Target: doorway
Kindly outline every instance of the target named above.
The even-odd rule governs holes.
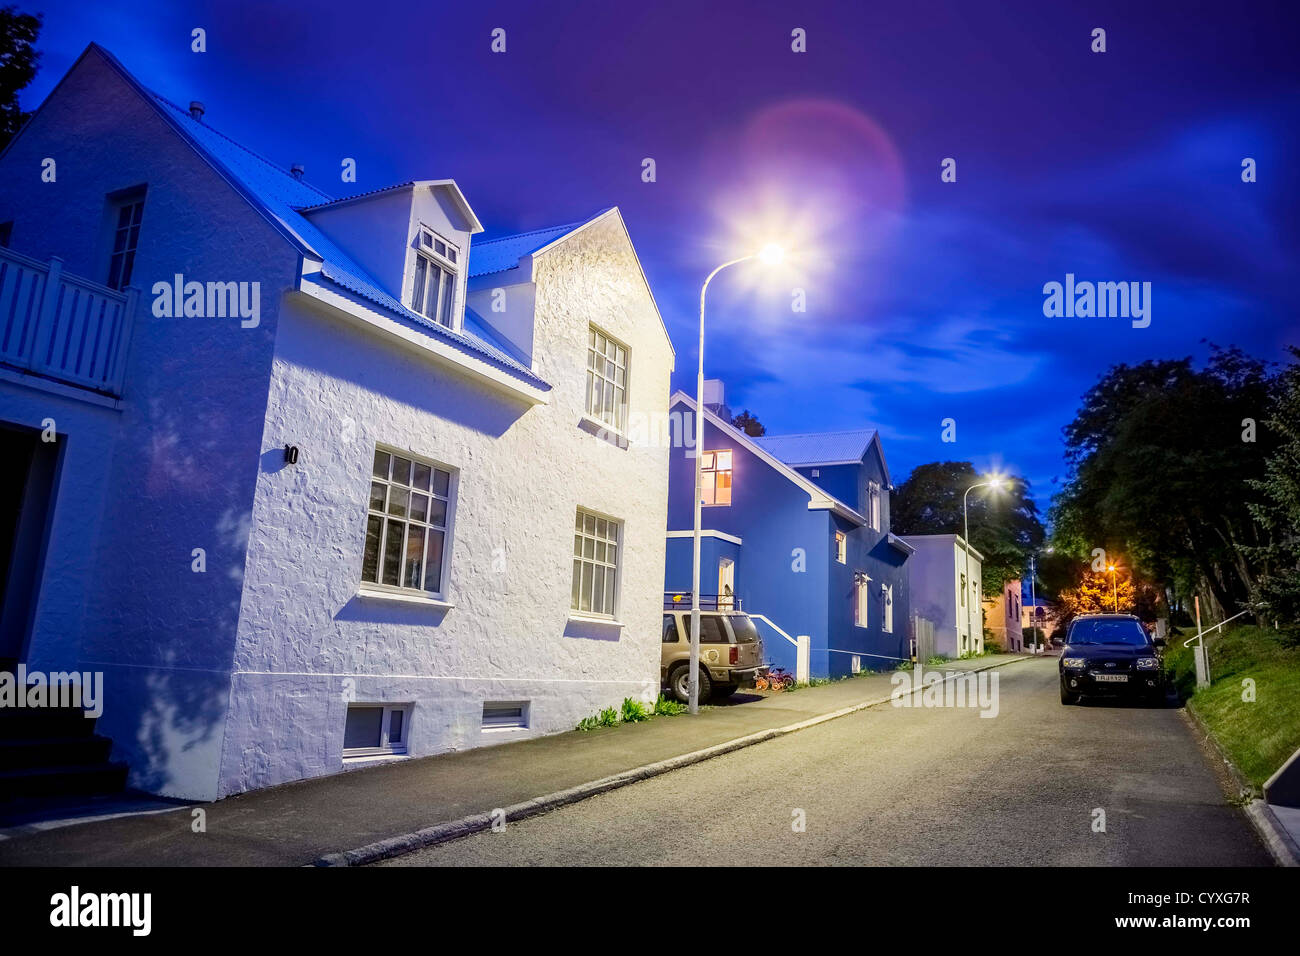
[[[40,431],[0,423],[0,665],[1,669],[25,659],[42,573],[62,436],[44,442]]]
[[[734,609],[735,584],[734,561],[728,558],[721,558],[719,562],[717,600],[717,606],[719,610],[729,610]]]

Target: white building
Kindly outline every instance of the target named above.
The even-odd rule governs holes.
[[[981,601],[982,555],[974,548],[968,548],[962,535],[909,535],[900,537],[915,550],[908,561],[912,612],[934,624],[935,652],[953,659],[969,652],[981,653],[984,645]]]
[[[668,449],[629,440],[629,420],[666,417],[673,349],[617,208],[566,226],[484,242],[473,211],[453,180],[413,181],[337,201],[214,131],[197,103],[186,111],[149,92],[104,50],[91,45],[0,159],[0,299],[0,449],[30,480],[7,479],[2,490],[22,512],[9,554],[0,655],[36,669],[104,672],[106,707],[98,726],[131,768],[131,784],[161,794],[208,799],[387,759],[427,755],[572,728],[582,716],[658,690]]]

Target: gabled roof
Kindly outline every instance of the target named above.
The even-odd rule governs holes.
[[[477,241],[471,245],[468,273],[471,278],[509,271],[519,266],[523,261],[543,254],[556,245],[574,235],[611,216],[615,218],[631,244],[626,224],[618,207],[614,206],[600,211],[588,219],[564,225]],[[661,328],[670,351],[675,358],[675,349],[638,255],[633,247],[633,257],[652,305],[661,323]]]
[[[310,213],[339,207],[398,191],[426,187],[445,191],[451,196],[453,203],[469,225],[469,233],[475,234],[483,231],[483,227],[456,182],[450,178],[439,180],[414,180],[388,186],[342,198],[320,202],[309,206],[297,207],[300,213]]]
[[[810,510],[830,510],[860,526],[867,523],[866,517],[835,497],[765,450],[752,438],[705,407],[704,414],[706,422],[726,434],[738,445],[744,448],[808,494]],[[694,412],[696,408],[695,400],[679,389],[670,399],[670,409],[679,403],[684,404]]]
[[[850,430],[770,436],[764,436],[754,439],[758,444],[783,462],[795,467],[821,466],[825,467],[860,463],[873,443],[877,445],[887,483],[891,483],[878,433],[875,429],[857,429]]]
[[[448,329],[405,307],[382,287],[379,282],[338,247],[299,210],[322,207],[335,201],[331,197],[220,133],[169,100],[146,89],[110,52],[92,42],[77,63],[93,50],[154,108],[165,122],[307,259],[321,264],[311,281],[322,278],[379,307],[386,313],[461,352],[482,360],[536,389],[549,390],[551,386],[510,355],[471,332],[458,332]],[[420,182],[451,183],[450,179]]]
[[[575,222],[569,224],[477,241],[471,245],[469,271],[471,277],[506,271],[519,265],[521,259],[545,249],[572,233],[586,223]]]

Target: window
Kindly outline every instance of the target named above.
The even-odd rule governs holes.
[[[847,536],[844,532],[836,531],[834,536],[836,561],[844,565],[847,561]]]
[[[528,727],[528,701],[500,702],[488,702],[483,703],[482,730],[495,730],[520,729]]]
[[[362,574],[362,581],[395,589],[422,591],[434,595],[442,595],[445,551],[451,501],[451,473],[435,465],[377,448],[373,463]]]
[[[886,633],[893,633],[892,585],[888,584],[882,584],[881,588],[882,594],[883,615],[882,630]]]
[[[961,606],[965,607],[967,602],[966,595],[966,576],[963,572],[960,576],[960,592],[961,590],[960,600]]]
[[[627,348],[606,335],[592,325],[589,329],[586,392],[586,414],[595,421],[601,422],[620,433],[625,430],[627,415],[627,393],[628,355]]]
[[[733,454],[731,450],[709,452],[702,452],[701,471],[701,495],[703,504],[707,506],[729,506],[732,502],[732,466]]]
[[[620,522],[579,509],[576,518],[574,540],[574,554],[571,602],[572,610],[610,617],[615,615],[620,529]]]
[[[357,704],[347,707],[343,752],[344,757],[364,756],[384,754],[405,753],[408,728],[410,705]]]
[[[663,618],[663,628],[662,643],[677,643],[679,639],[678,634],[678,628],[675,615],[665,614]]]
[[[125,288],[131,281],[143,212],[144,196],[142,191],[136,190],[125,196],[110,200],[114,216],[111,250],[107,286],[119,290]]]
[[[869,609],[869,590],[870,578],[864,571],[855,571],[854,617],[854,625],[861,627],[869,626],[868,613]]]
[[[448,328],[455,328],[454,312],[459,254],[457,246],[426,227],[420,226],[417,232],[415,266],[412,288],[411,309]]]
[[[872,530],[879,531],[881,526],[880,505],[881,488],[879,484],[873,481],[868,483],[868,512],[869,524]]]

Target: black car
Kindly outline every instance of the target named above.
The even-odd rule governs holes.
[[[1117,696],[1142,698],[1154,703],[1163,703],[1166,689],[1162,652],[1165,642],[1159,638],[1152,639],[1136,616],[1119,614],[1096,614],[1077,617],[1071,622],[1058,665],[1061,703],[1067,705],[1076,703],[1080,696]]]

